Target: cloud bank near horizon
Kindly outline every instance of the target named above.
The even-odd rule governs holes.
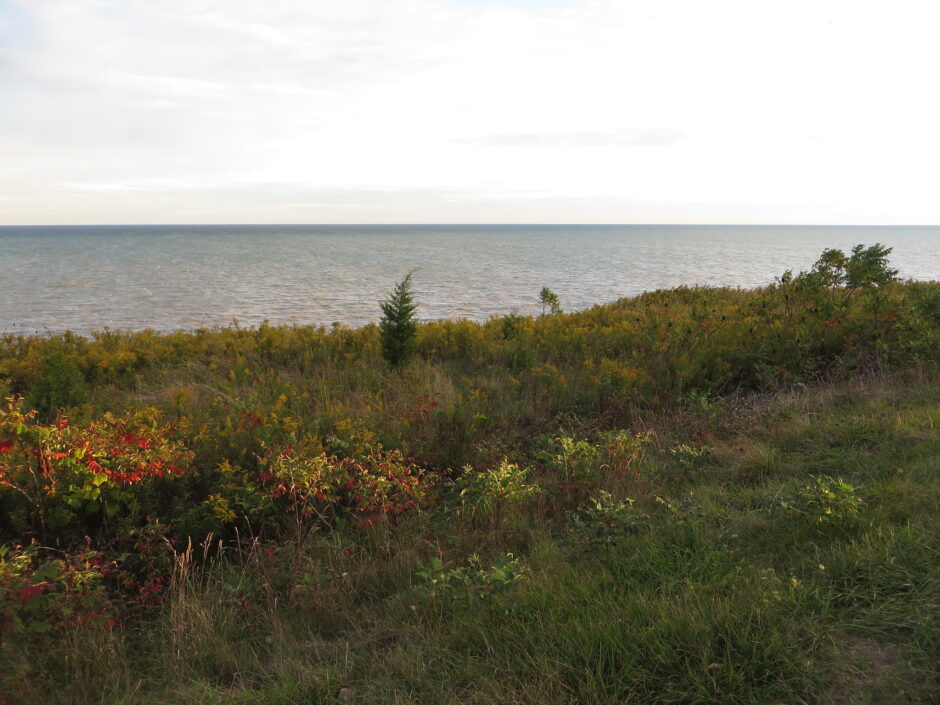
[[[888,13],[876,2],[794,2],[779,6],[742,0],[644,0],[628,3],[612,0],[345,0],[341,3],[303,0],[0,0],[0,223],[259,222],[838,222],[940,223],[935,166],[940,160],[940,97],[932,88],[940,51],[932,36],[937,12],[929,2],[900,2]]]

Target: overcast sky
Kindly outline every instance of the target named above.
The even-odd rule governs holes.
[[[0,0],[0,224],[274,222],[940,223],[940,9],[935,1],[587,0]]]

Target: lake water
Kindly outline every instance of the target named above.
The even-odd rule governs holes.
[[[379,320],[378,300],[411,270],[422,319],[465,318],[480,320],[515,309],[524,314],[539,312],[538,293],[546,285],[558,294],[563,310],[577,310],[657,288],[699,284],[747,287],[769,284],[786,269],[808,269],[825,247],[851,248],[855,244],[880,242],[894,248],[891,260],[903,278],[940,279],[940,227],[674,226],[472,226],[468,225],[372,226],[148,226],[0,227],[0,332],[53,333],[70,329],[83,335],[102,328],[173,330],[231,324],[255,326],[266,320],[276,324],[330,324],[335,321],[354,326]]]

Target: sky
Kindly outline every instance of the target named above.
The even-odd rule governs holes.
[[[0,0],[0,224],[191,223],[752,223],[940,224],[940,42],[935,41],[940,9],[934,1],[796,0],[233,0]]]

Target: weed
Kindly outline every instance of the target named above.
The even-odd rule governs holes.
[[[850,484],[840,477],[832,477],[827,475],[811,476],[812,482],[799,488],[796,494],[781,501],[782,508],[791,515],[797,516],[810,523],[827,527],[853,527],[859,520],[860,511],[864,503],[859,488]]]
[[[621,538],[635,531],[644,518],[633,511],[633,499],[614,500],[609,492],[602,490],[591,498],[588,504],[568,514],[577,540],[592,548],[611,545]]]

